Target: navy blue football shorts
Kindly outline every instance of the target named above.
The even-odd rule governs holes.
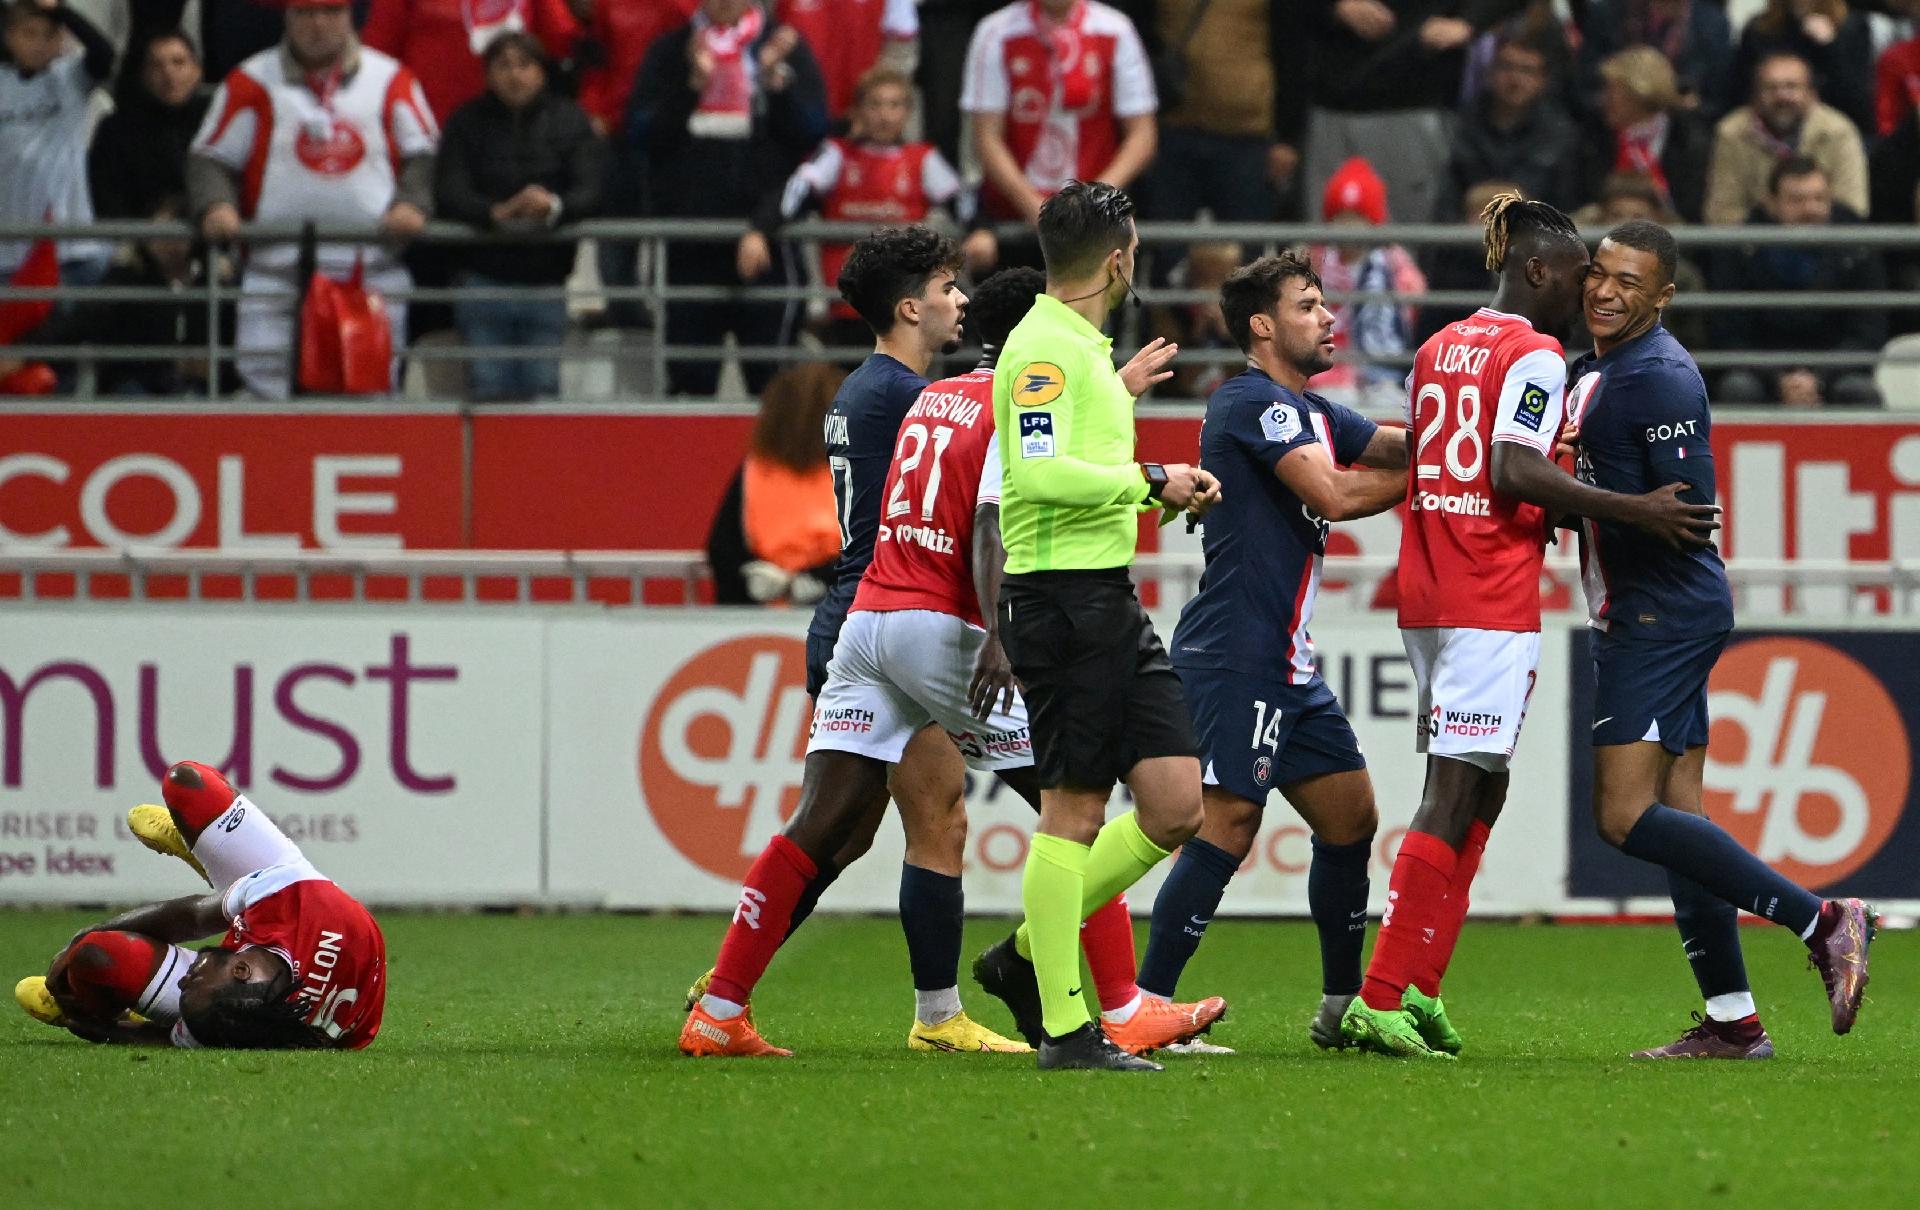
[[[1708,743],[1709,725],[1707,695],[1709,676],[1728,640],[1728,632],[1681,640],[1654,640],[1594,631],[1589,639],[1595,674],[1592,745],[1607,746],[1655,740],[1676,756]]]
[[[1200,741],[1203,782],[1263,805],[1271,790],[1321,775],[1366,768],[1357,738],[1333,692],[1317,674],[1307,685],[1292,685],[1284,679],[1229,670],[1180,667],[1179,672]]]

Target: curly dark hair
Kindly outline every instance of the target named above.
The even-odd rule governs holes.
[[[897,305],[903,300],[919,295],[934,276],[943,270],[957,273],[963,260],[955,241],[919,224],[875,229],[855,244],[836,281],[839,292],[878,336],[885,336],[895,326]]]
[[[1250,320],[1255,314],[1270,314],[1278,303],[1285,281],[1294,278],[1304,279],[1313,288],[1322,288],[1322,282],[1306,257],[1291,249],[1277,255],[1262,257],[1230,274],[1222,284],[1219,305],[1229,332],[1243,352],[1249,351],[1251,344]]]
[[[1122,190],[1103,182],[1070,181],[1042,205],[1038,218],[1038,235],[1049,276],[1068,279],[1093,269],[1110,251],[1127,248],[1135,209],[1134,201]]]
[[[1037,269],[1022,267],[1002,270],[984,281],[972,294],[967,312],[968,326],[977,333],[983,349],[996,350],[1004,345],[1008,336],[1029,311],[1036,297],[1046,291],[1045,275]]]

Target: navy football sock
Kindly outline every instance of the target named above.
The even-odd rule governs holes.
[[[1362,956],[1365,940],[1369,886],[1368,865],[1374,838],[1346,845],[1327,845],[1316,837],[1311,840],[1312,856],[1308,878],[1309,908],[1319,934],[1324,995],[1356,995],[1362,985]]]
[[[1171,999],[1183,969],[1194,954],[1240,861],[1224,850],[1197,837],[1186,842],[1155,899],[1147,946],[1137,981],[1143,992]]]
[[[1671,870],[1667,872],[1677,928],[1703,1000],[1710,1001],[1720,996],[1750,991],[1739,935],[1737,909],[1685,875]]]
[[[795,906],[788,925],[786,937],[790,938],[814,911],[822,895],[837,879],[842,871],[840,867],[830,862],[821,861],[816,864],[816,875],[807,884]]]
[[[1657,864],[1692,879],[1713,894],[1740,909],[1779,923],[1804,937],[1811,929],[1823,906],[1820,898],[1780,875],[1708,819],[1655,803],[1638,820],[1619,848],[1628,855]]]
[[[936,991],[957,987],[964,921],[964,900],[961,877],[946,875],[910,864],[903,864],[899,895],[899,912],[916,991]]]

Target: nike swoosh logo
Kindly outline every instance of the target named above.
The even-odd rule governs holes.
[[[1362,909],[1362,910],[1350,913],[1349,916],[1350,919],[1362,919],[1366,917],[1367,913],[1366,909]]]
[[[1070,998],[1079,996],[1083,988],[1079,987],[1074,987],[1067,993]]]
[[[1203,927],[1210,923],[1211,918],[1203,918],[1196,916],[1191,916],[1190,920],[1194,925]]]
[[[1593,729],[1597,730],[1601,726],[1608,722],[1612,721],[1615,716],[1608,716],[1594,722]]]

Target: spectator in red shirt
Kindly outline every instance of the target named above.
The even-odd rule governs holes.
[[[1877,134],[1882,138],[1892,135],[1905,117],[1920,107],[1920,35],[1890,45],[1880,56],[1876,68],[1875,112]],[[1920,0],[1890,0],[1888,7],[1910,20],[1920,20]]]
[[[859,84],[863,76],[880,62],[888,49],[909,46],[919,34],[918,12],[914,0],[779,0],[775,10],[776,20],[795,29],[808,44],[820,66],[826,84],[830,117],[836,121],[845,118],[856,103]],[[903,61],[893,65],[907,67]]]
[[[974,120],[974,144],[985,175],[981,201],[985,213],[994,219],[1019,218],[1033,224],[1044,200],[1071,179],[1096,180],[1127,189],[1152,160],[1157,146],[1156,95],[1150,68],[1138,32],[1124,14],[1096,0],[1022,0],[990,14],[979,25],[970,46],[961,103]]]
[[[496,35],[507,32],[529,32],[539,39],[549,56],[556,61],[566,58],[580,30],[564,0],[374,0],[361,34],[362,44],[392,56],[409,67],[418,78],[436,118],[443,122],[459,107],[483,95],[488,85],[483,53]],[[654,0],[641,0],[640,8],[654,7]]]
[[[661,35],[689,24],[701,0],[594,0],[588,26],[588,39],[596,47],[595,60],[581,72],[579,103],[586,110],[598,133],[606,138],[620,129],[634,80],[652,42]]]

